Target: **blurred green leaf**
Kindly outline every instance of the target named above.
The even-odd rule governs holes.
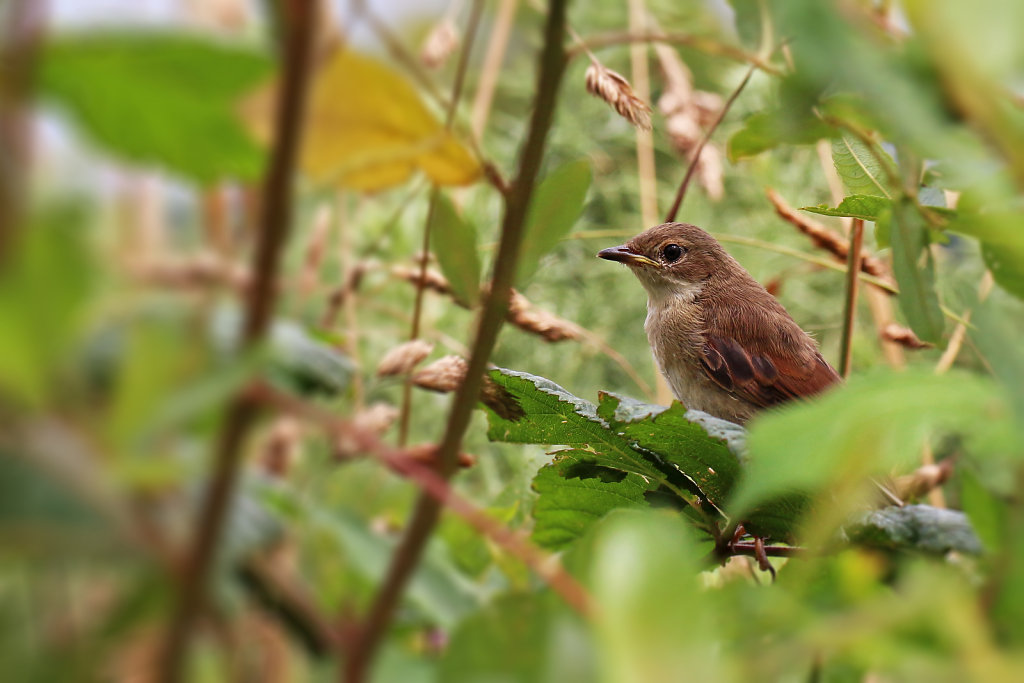
[[[63,356],[75,341],[80,314],[89,296],[96,277],[84,239],[83,212],[75,206],[56,205],[32,217],[28,225],[11,242],[14,252],[0,269],[0,392],[16,402],[40,406],[51,388],[48,384],[63,364]]]
[[[262,355],[258,354],[254,361],[267,356],[268,372],[270,377],[284,384],[287,389],[304,394],[323,394],[335,397],[347,388],[355,371],[355,367],[351,360],[335,346],[322,341],[311,335],[304,327],[293,321],[281,319],[272,324],[268,346]],[[211,316],[210,331],[214,348],[226,359],[231,360],[236,358],[239,352],[239,339],[241,327],[241,313],[237,308],[221,307]]]
[[[263,153],[245,132],[235,111],[238,98],[271,75],[271,62],[265,54],[193,35],[165,33],[95,33],[57,38],[46,45],[42,55],[39,78],[42,94],[68,111],[91,138],[112,153],[132,161],[162,166],[206,184],[228,176],[253,181],[262,171]]]
[[[656,489],[657,484],[639,475],[600,465],[592,453],[580,450],[565,450],[557,453],[551,463],[540,469],[533,481],[533,486],[538,495],[532,511],[536,522],[531,537],[540,546],[558,551],[584,534],[591,525],[615,508],[648,507],[645,494]]]
[[[568,233],[581,214],[592,178],[589,162],[584,159],[566,163],[549,173],[534,191],[525,223],[523,240],[520,252],[516,281],[522,283],[535,273],[540,264],[540,260]]]
[[[439,191],[436,191],[434,213],[430,228],[432,249],[438,260],[442,273],[447,279],[457,301],[470,306],[475,306],[479,298],[480,290],[480,273],[481,269],[477,247],[477,235],[474,226],[462,215],[456,209],[450,199]]]
[[[990,551],[1000,550],[1006,542],[1011,540],[1006,537],[1007,507],[998,497],[984,487],[975,473],[970,468],[960,468],[957,473],[960,484],[960,505],[972,524],[985,548]]]
[[[850,540],[861,545],[892,550],[909,551],[940,555],[953,551],[966,554],[980,554],[982,549],[980,541],[966,515],[959,511],[923,505],[908,505],[900,507],[893,506],[866,513],[858,520],[844,528]]]
[[[832,142],[832,153],[834,165],[845,187],[850,194],[892,198],[888,179],[880,161],[865,144],[850,134],[844,132],[840,137]],[[889,155],[880,150],[876,152],[891,162]]]
[[[1020,228],[1024,220],[1024,212],[1007,210],[990,210],[978,204],[978,199],[968,194],[961,200],[960,209],[944,227],[950,231],[976,238],[980,241],[982,254],[986,265],[991,271],[996,282],[1008,292],[1020,299],[1024,299],[1024,232]]]
[[[504,595],[479,612],[469,617],[456,628],[441,660],[438,680],[448,683],[481,683],[485,681],[512,683],[555,683],[596,680],[597,663],[588,632],[578,618],[571,614],[555,595],[547,591]]]
[[[910,326],[920,339],[934,344],[939,342],[944,328],[944,320],[935,288],[935,275],[934,258],[930,249],[929,230],[922,216],[910,200],[904,198],[894,204],[891,213],[880,218],[879,223],[888,223],[890,215],[889,231],[893,261],[893,272],[899,287],[898,302]]]
[[[741,159],[759,154],[785,144],[792,145],[813,144],[819,140],[833,137],[836,131],[833,127],[810,115],[800,116],[789,110],[770,110],[756,112],[745,119],[743,127],[729,138],[727,145],[727,154],[730,161],[735,162]]]
[[[851,195],[844,198],[838,206],[831,208],[823,204],[815,206],[801,207],[801,210],[821,215],[840,217],[851,217],[873,222],[878,220],[879,216],[892,205],[891,201],[884,197],[868,195]]]
[[[782,494],[819,490],[834,483],[906,466],[918,459],[922,441],[935,430],[962,433],[968,438],[985,440],[1013,429],[1004,398],[990,379],[957,371],[939,376],[927,370],[910,370],[901,373],[879,372],[854,377],[813,401],[794,403],[760,416],[752,423],[748,438],[750,454],[747,468],[730,503],[730,509],[741,517],[755,504]]]
[[[598,646],[602,655],[602,671],[608,681],[739,680],[728,674],[729,659],[716,654],[722,642],[716,619],[712,591],[703,591],[698,576],[703,554],[698,548],[690,528],[679,518],[651,511],[623,510],[609,515],[595,531],[593,557],[589,575],[593,595],[602,609],[596,623]]]

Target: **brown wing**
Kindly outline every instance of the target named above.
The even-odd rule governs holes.
[[[736,340],[708,335],[702,348],[701,361],[705,371],[711,379],[724,389],[757,406],[766,407],[790,400],[815,394],[841,380],[835,370],[828,364],[817,350],[807,346],[806,353],[781,355],[778,351],[769,349],[754,351],[755,345],[744,346]]]

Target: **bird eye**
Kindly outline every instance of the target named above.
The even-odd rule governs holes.
[[[671,263],[677,261],[681,256],[684,250],[684,249],[675,243],[666,245],[663,249],[663,255],[666,262]]]

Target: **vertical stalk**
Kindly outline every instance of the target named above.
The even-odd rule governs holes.
[[[259,227],[252,271],[255,279],[248,294],[242,338],[244,348],[251,349],[262,341],[269,326],[277,299],[275,291],[281,255],[289,233],[292,203],[292,189],[308,87],[316,11],[316,0],[288,0],[282,7],[284,46],[283,80],[275,114],[275,136],[267,173],[264,179]],[[159,679],[171,683],[182,680],[192,632],[206,598],[207,586],[238,476],[243,443],[257,414],[257,406],[241,391],[229,404],[217,447],[211,483],[205,495],[196,526],[196,537],[187,559],[183,581],[164,647]]]
[[[840,348],[840,374],[844,379],[849,375],[851,364],[852,337],[856,310],[856,304],[861,266],[864,223],[863,219],[854,219],[852,223],[849,250],[847,259],[846,292],[843,327]]]
[[[524,230],[525,219],[545,150],[545,141],[552,122],[559,88],[567,60],[563,40],[566,29],[566,0],[552,0],[547,14],[536,96],[526,139],[520,156],[518,173],[505,197],[505,208],[498,251],[489,290],[481,309],[464,382],[456,393],[438,454],[440,475],[448,480],[457,468],[459,448],[477,402],[488,360],[506,316]],[[360,683],[366,679],[369,668],[389,625],[398,602],[438,521],[442,505],[427,493],[421,492],[411,519],[365,622],[351,644],[342,680],[352,683]]]

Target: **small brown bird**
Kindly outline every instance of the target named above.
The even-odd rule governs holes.
[[[675,397],[687,407],[742,424],[759,410],[793,399],[811,396],[840,381],[839,375],[823,358],[812,338],[797,325],[780,303],[759,284],[712,236],[696,226],[683,223],[667,223],[646,230],[622,246],[601,250],[599,257],[628,264],[648,293],[648,313],[644,327],[656,361]]]

